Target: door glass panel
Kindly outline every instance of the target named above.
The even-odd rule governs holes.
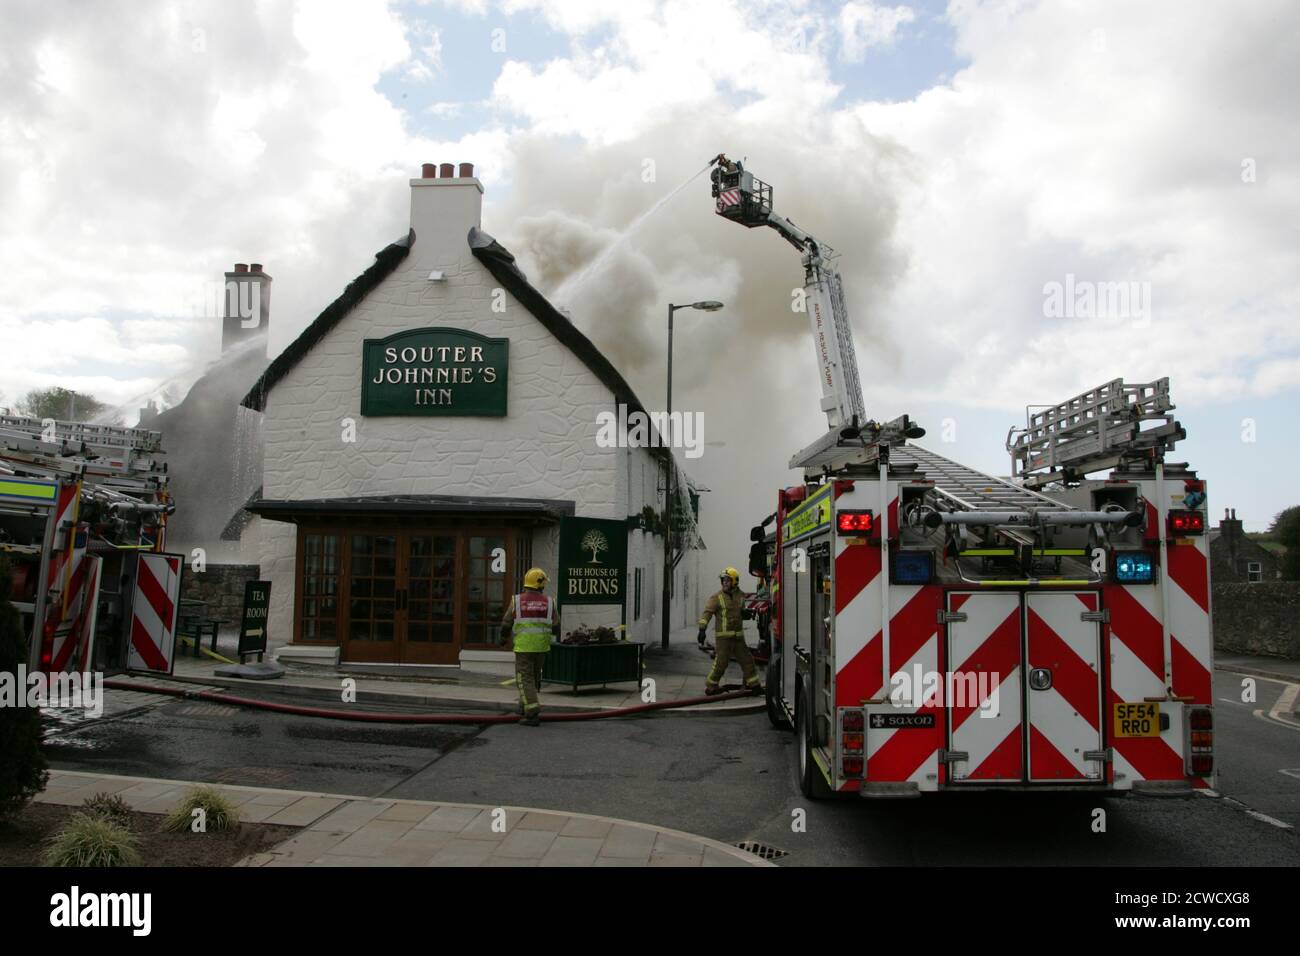
[[[496,561],[494,555],[506,555],[507,542],[504,536],[470,536],[469,543],[470,559],[466,584],[466,644],[493,644],[504,611],[505,591],[508,569],[503,561]],[[493,571],[494,562],[500,570]]]
[[[301,615],[302,640],[336,642],[338,606],[333,596],[337,593],[339,568],[337,559],[340,540],[339,535],[310,533],[303,536],[303,570],[300,585],[304,597]]]
[[[393,534],[381,535],[352,535],[351,587],[352,599],[349,604],[349,639],[355,641],[393,641],[395,636],[394,622],[396,607],[396,560],[397,536]]]
[[[456,535],[427,534],[410,536],[408,548],[408,571],[407,640],[426,643],[431,641],[445,643],[454,642],[454,602],[450,600],[454,587],[455,575]]]

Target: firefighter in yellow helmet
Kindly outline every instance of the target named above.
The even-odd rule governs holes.
[[[742,611],[744,599],[739,590],[739,571],[733,567],[727,567],[720,573],[721,589],[709,598],[704,611],[698,622],[699,631],[698,640],[703,644],[709,619],[715,618],[715,643],[716,651],[714,664],[706,679],[705,692],[708,696],[721,693],[719,684],[733,656],[741,665],[745,686],[755,692],[761,691],[761,683],[752,657],[743,637]]]
[[[523,725],[536,727],[540,724],[540,706],[538,698],[545,656],[549,651],[553,635],[558,637],[560,625],[558,608],[553,598],[542,593],[549,578],[541,568],[532,568],[524,575],[524,590],[511,598],[504,615],[501,627],[501,642],[512,636],[515,656],[515,681],[519,694]]]

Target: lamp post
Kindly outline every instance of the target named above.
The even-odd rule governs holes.
[[[668,455],[667,467],[664,539],[664,569],[662,593],[662,625],[661,648],[666,651],[669,647],[672,569],[673,571],[672,541],[674,498],[675,459],[672,449],[671,434],[663,436]],[[668,304],[668,344],[666,410],[667,414],[665,429],[671,433],[672,395],[673,325],[674,312],[680,309],[696,309],[709,312],[717,311],[723,308],[723,302],[707,300],[683,305]]]

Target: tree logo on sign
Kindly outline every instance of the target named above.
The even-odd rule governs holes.
[[[604,533],[596,529],[591,529],[586,532],[580,542],[580,550],[592,552],[591,564],[599,563],[598,553],[609,549],[609,543]]]

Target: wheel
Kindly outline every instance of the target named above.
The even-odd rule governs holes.
[[[816,764],[813,751],[810,708],[804,695],[800,693],[796,702],[796,745],[799,762],[799,779],[801,792],[810,799],[817,800],[825,798],[830,792],[820,769]]]
[[[772,726],[778,729],[787,729],[790,725],[779,700],[778,676],[780,664],[779,658],[774,657],[769,659],[766,670],[765,689],[766,707],[767,715]]]

